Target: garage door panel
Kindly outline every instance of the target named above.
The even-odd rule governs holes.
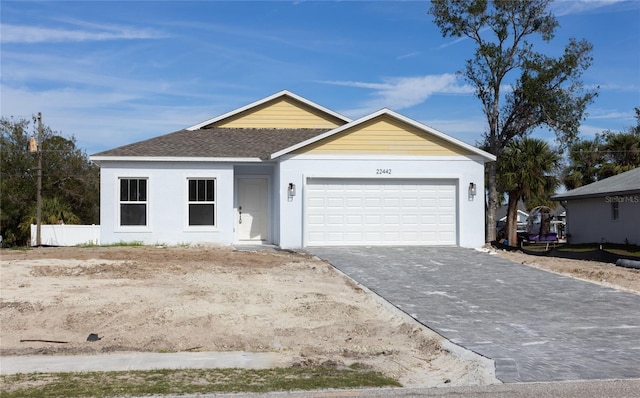
[[[347,207],[361,209],[363,206],[363,201],[362,197],[347,197],[346,200]]]
[[[382,233],[384,241],[393,242],[401,241],[402,239],[402,235],[400,232],[396,231],[385,231]]]
[[[417,232],[404,232],[403,235],[403,239],[411,241],[416,241],[420,240],[420,234]]]
[[[401,205],[403,209],[407,209],[411,208],[418,209],[420,206],[420,201],[419,197],[415,196],[414,196],[409,197],[405,196],[401,198]]]
[[[373,242],[382,240],[382,233],[379,231],[368,231],[370,232],[366,232],[363,234],[365,243],[366,242]]]
[[[370,214],[366,214],[365,217],[365,225],[369,225],[373,226],[376,225],[380,225],[382,222],[382,215],[376,214],[374,215]]]
[[[381,208],[383,203],[382,198],[378,197],[365,197],[364,200],[365,204],[365,208],[374,209]],[[380,192],[375,192],[378,193]]]
[[[350,214],[346,216],[346,224],[349,225],[356,225],[359,227],[361,227],[363,223],[364,219],[364,215],[360,214]]]
[[[337,215],[333,214],[330,214],[326,216],[326,222],[328,225],[332,225],[341,226],[344,224],[344,216],[341,214]]]
[[[420,216],[417,214],[403,214],[402,217],[402,224],[405,225],[419,225],[420,223]]]
[[[306,244],[311,246],[316,245],[412,245],[416,244],[447,245],[457,243],[456,182],[452,180],[398,180],[310,179],[305,190],[306,200],[305,218]]]

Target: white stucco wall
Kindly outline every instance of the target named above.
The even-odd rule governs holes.
[[[293,155],[281,158],[279,163],[234,165],[230,163],[202,162],[102,162],[101,167],[101,244],[122,242],[141,241],[146,244],[216,243],[224,245],[235,244],[236,209],[235,186],[237,179],[248,176],[270,176],[270,242],[285,248],[298,248],[304,246],[304,211],[305,185],[308,177],[398,179],[445,179],[457,181],[458,188],[457,209],[458,222],[457,226],[458,244],[463,247],[481,247],[484,243],[484,164],[480,158],[450,157],[376,157],[366,156],[343,158],[332,156]],[[203,230],[186,226],[187,204],[187,178],[216,178],[216,227]],[[148,225],[144,227],[119,226],[119,179],[123,177],[148,179]],[[467,193],[470,181],[476,184],[477,194],[471,201]],[[296,196],[289,198],[287,191],[290,182],[296,185]],[[392,175],[376,175],[376,169],[392,169]]]
[[[623,243],[627,240],[631,244],[640,244],[640,195],[631,195],[627,196],[620,196],[619,207],[619,220],[612,220],[612,207],[611,202],[614,197],[606,197],[572,200],[567,202],[567,232],[570,236],[570,243],[598,243],[602,242]]]
[[[234,213],[229,210],[234,208],[234,172],[232,164],[205,162],[102,162],[101,167],[101,205],[100,209],[101,229],[101,244],[107,244],[121,242],[141,241],[146,244],[168,244],[172,245],[190,242],[215,242],[225,245],[232,244],[234,237]],[[187,178],[216,178],[216,228],[194,228],[186,226],[187,196]],[[119,181],[121,177],[148,178],[148,213],[147,226],[119,226]]]
[[[279,245],[284,248],[298,248],[304,246],[304,212],[305,186],[307,177],[344,178],[362,178],[395,179],[404,178],[427,179],[453,179],[458,181],[458,245],[464,247],[481,247],[484,243],[485,228],[484,185],[484,164],[480,158],[471,158],[447,156],[422,157],[356,156],[345,158],[334,156],[293,155],[283,157],[279,166],[280,174],[279,194],[282,199],[279,204],[280,224]],[[297,194],[291,201],[287,200],[287,187],[290,182],[296,184]],[[477,195],[471,200],[468,195],[468,187],[471,182],[476,184]],[[392,175],[376,175],[376,169],[392,169]]]

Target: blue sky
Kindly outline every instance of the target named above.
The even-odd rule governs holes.
[[[470,40],[444,39],[428,14],[429,2],[395,1],[294,2],[276,1],[246,2],[182,1],[1,1],[1,86],[1,116],[25,118],[42,111],[44,123],[66,136],[75,135],[79,147],[90,154],[185,128],[285,89],[355,119],[385,106],[470,144],[476,143],[487,126],[479,102],[468,85],[455,74],[474,52]],[[566,1],[552,5],[560,25],[552,44],[540,44],[535,48],[550,55],[559,55],[570,37],[585,38],[594,45],[594,63],[582,78],[587,87],[601,87],[580,132],[585,138],[607,129],[619,131],[635,124],[633,108],[640,106],[640,1]],[[552,140],[553,133],[540,131],[536,135]]]

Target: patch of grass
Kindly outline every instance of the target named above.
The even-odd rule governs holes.
[[[8,246],[7,247],[3,247],[1,248],[7,250],[20,251],[27,251],[32,250],[32,248],[28,246]]]
[[[557,248],[562,251],[577,252],[586,252],[590,251],[599,250],[601,246],[603,250],[614,253],[618,254],[636,256],[640,256],[640,246],[636,245],[630,245],[610,243],[598,243],[576,244],[569,244],[559,245]]]
[[[603,250],[617,254],[635,256],[640,256],[640,246],[636,245],[631,245],[608,243],[564,244],[550,243],[547,248],[547,243],[532,243],[524,246],[525,249],[532,251],[545,251],[554,248],[559,251],[576,253],[581,252],[587,252],[600,250],[601,245]]]
[[[109,244],[101,245],[99,246],[106,247],[133,247],[142,246],[144,245],[143,241],[120,241],[118,242]]]
[[[6,375],[0,376],[2,388],[0,394],[3,398],[26,397],[104,397],[150,395],[222,393],[237,392],[259,392],[337,388],[386,387],[401,387],[397,381],[382,374],[359,366],[345,367],[327,366],[300,367],[265,369],[194,369],[102,372],[64,373],[41,373]]]
[[[559,245],[556,247],[559,251],[574,252],[587,252],[597,250],[599,250],[599,245],[593,244],[562,244],[564,245]]]
[[[551,242],[547,247],[547,243],[532,243],[524,245],[525,250],[535,251],[539,251],[543,252],[551,249],[555,247],[555,248],[559,248],[559,245],[555,245]]]

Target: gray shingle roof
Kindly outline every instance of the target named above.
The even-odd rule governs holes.
[[[637,168],[584,186],[554,196],[551,200],[565,200],[607,196],[608,195],[620,195],[640,193],[640,168]]]
[[[191,131],[187,130],[182,130],[91,155],[103,157],[196,157],[219,158],[257,158],[266,159],[271,154],[324,133],[330,129],[271,129],[249,128],[211,128]]]

